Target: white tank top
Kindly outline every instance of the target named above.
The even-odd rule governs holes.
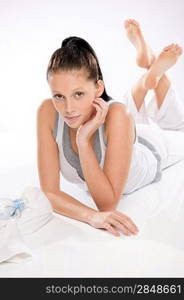
[[[161,158],[158,152],[152,143],[139,135],[139,137],[136,133],[136,138],[134,142],[131,162],[128,177],[122,194],[127,194],[131,193],[148,184],[159,181],[161,178]],[[60,168],[61,173],[64,178],[68,181],[75,184],[80,188],[84,190],[89,193],[89,190],[84,178],[81,167],[79,157],[72,149],[69,134],[68,126],[60,114],[56,111],[56,116],[55,125],[54,129],[53,134],[58,145],[59,152]],[[105,155],[107,144],[105,138],[104,129],[104,125],[101,125],[98,129],[95,134],[94,146],[94,150],[96,154],[97,159],[101,168],[103,168],[104,164]],[[113,99],[107,102],[110,105],[114,103],[123,103]],[[139,124],[136,124],[135,129],[135,133],[137,132],[136,127]]]

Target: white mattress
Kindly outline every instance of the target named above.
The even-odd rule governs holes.
[[[176,164],[164,170],[162,181],[147,186],[129,195],[125,195],[121,200],[118,209],[130,216],[137,224],[140,231],[138,235],[134,237],[128,237],[122,236],[118,238],[103,230],[96,229],[86,224],[57,214],[43,227],[33,234],[25,236],[24,240],[33,251],[33,258],[29,259],[23,259],[18,263],[1,263],[0,268],[0,277],[115,277],[184,277],[184,237],[183,233],[184,223],[184,179],[183,175],[184,161],[181,161]],[[1,195],[11,195],[18,196],[27,185],[38,185],[38,180],[35,166],[31,165],[6,171],[1,170],[0,176],[2,185]],[[88,205],[94,208],[94,205],[88,195],[74,186],[68,183],[61,178],[62,189],[69,193]]]

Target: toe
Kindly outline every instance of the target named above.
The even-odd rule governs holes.
[[[174,44],[171,44],[167,46],[163,49],[163,51],[167,51],[171,49],[172,48]]]
[[[139,24],[134,18],[133,20],[133,24],[138,27],[139,25]]]
[[[175,50],[178,51],[180,50],[180,48],[178,44],[175,45]]]
[[[128,25],[128,21],[126,19],[123,23],[125,27],[125,29]]]
[[[130,22],[133,26],[134,24],[134,20],[132,19],[130,19]]]
[[[183,49],[182,48],[178,46],[177,50],[176,50],[178,55],[181,55],[183,53]]]
[[[124,23],[125,28],[128,28],[130,25],[129,21],[127,20],[125,20]]]
[[[175,44],[174,44],[171,50],[174,52],[177,52],[178,48],[179,47]]]
[[[163,51],[168,51],[170,47],[168,46],[164,48]]]
[[[178,50],[182,50],[182,47],[180,45],[176,44],[177,51]]]

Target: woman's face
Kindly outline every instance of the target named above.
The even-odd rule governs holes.
[[[96,84],[91,80],[87,80],[87,76],[85,70],[74,70],[70,71],[63,71],[49,75],[48,82],[51,90],[52,96],[52,100],[56,110],[59,112],[69,127],[76,129],[82,124],[86,122],[94,112],[95,110],[94,106],[91,105],[94,99],[101,96],[104,90],[104,85],[102,80],[99,80]]]

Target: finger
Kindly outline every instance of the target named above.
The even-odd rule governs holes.
[[[131,221],[132,224],[138,229],[136,225],[132,220],[130,217],[125,214],[121,212],[116,210],[117,211],[112,212],[115,214],[121,217],[127,219],[125,220]]]
[[[104,108],[102,104],[97,100],[94,100],[93,104],[97,105],[101,110],[101,112],[102,112]]]
[[[123,225],[125,224],[120,223],[120,222],[113,219],[108,220],[110,221],[111,225],[116,226],[114,227],[122,231],[124,233],[122,234],[128,235],[128,236],[132,234],[132,232],[125,226]]]
[[[136,225],[131,219],[132,218],[130,218],[124,214],[118,211],[116,211],[115,214],[118,221],[122,223],[133,233],[137,233],[139,231],[137,226]]]
[[[138,233],[138,229],[137,228],[131,220],[132,219],[127,219],[125,216],[123,219],[120,217],[118,217],[118,221],[122,223],[130,232],[134,234]]]
[[[93,104],[95,107],[97,111],[96,118],[97,118],[99,122],[104,122],[104,117],[105,119],[106,114],[103,110],[103,108],[97,103],[98,104],[94,103]]]
[[[108,108],[108,105],[106,101],[105,101],[101,98],[95,98],[94,102],[95,100],[98,104],[99,102],[99,105],[105,109]]]
[[[115,230],[113,226],[109,224],[105,224],[104,227],[104,228],[115,236],[120,236],[120,233],[116,230]]]
[[[106,115],[108,111],[109,106],[108,105],[104,100],[100,98],[97,98],[94,100],[96,105],[96,102],[98,105],[99,103],[99,105],[102,109],[103,118],[105,115],[106,117]]]
[[[81,128],[83,125],[83,124],[79,126],[77,130],[76,136],[78,136]]]
[[[93,103],[93,105],[96,109],[97,110],[96,117],[100,119],[101,119],[102,109],[97,103]]]

